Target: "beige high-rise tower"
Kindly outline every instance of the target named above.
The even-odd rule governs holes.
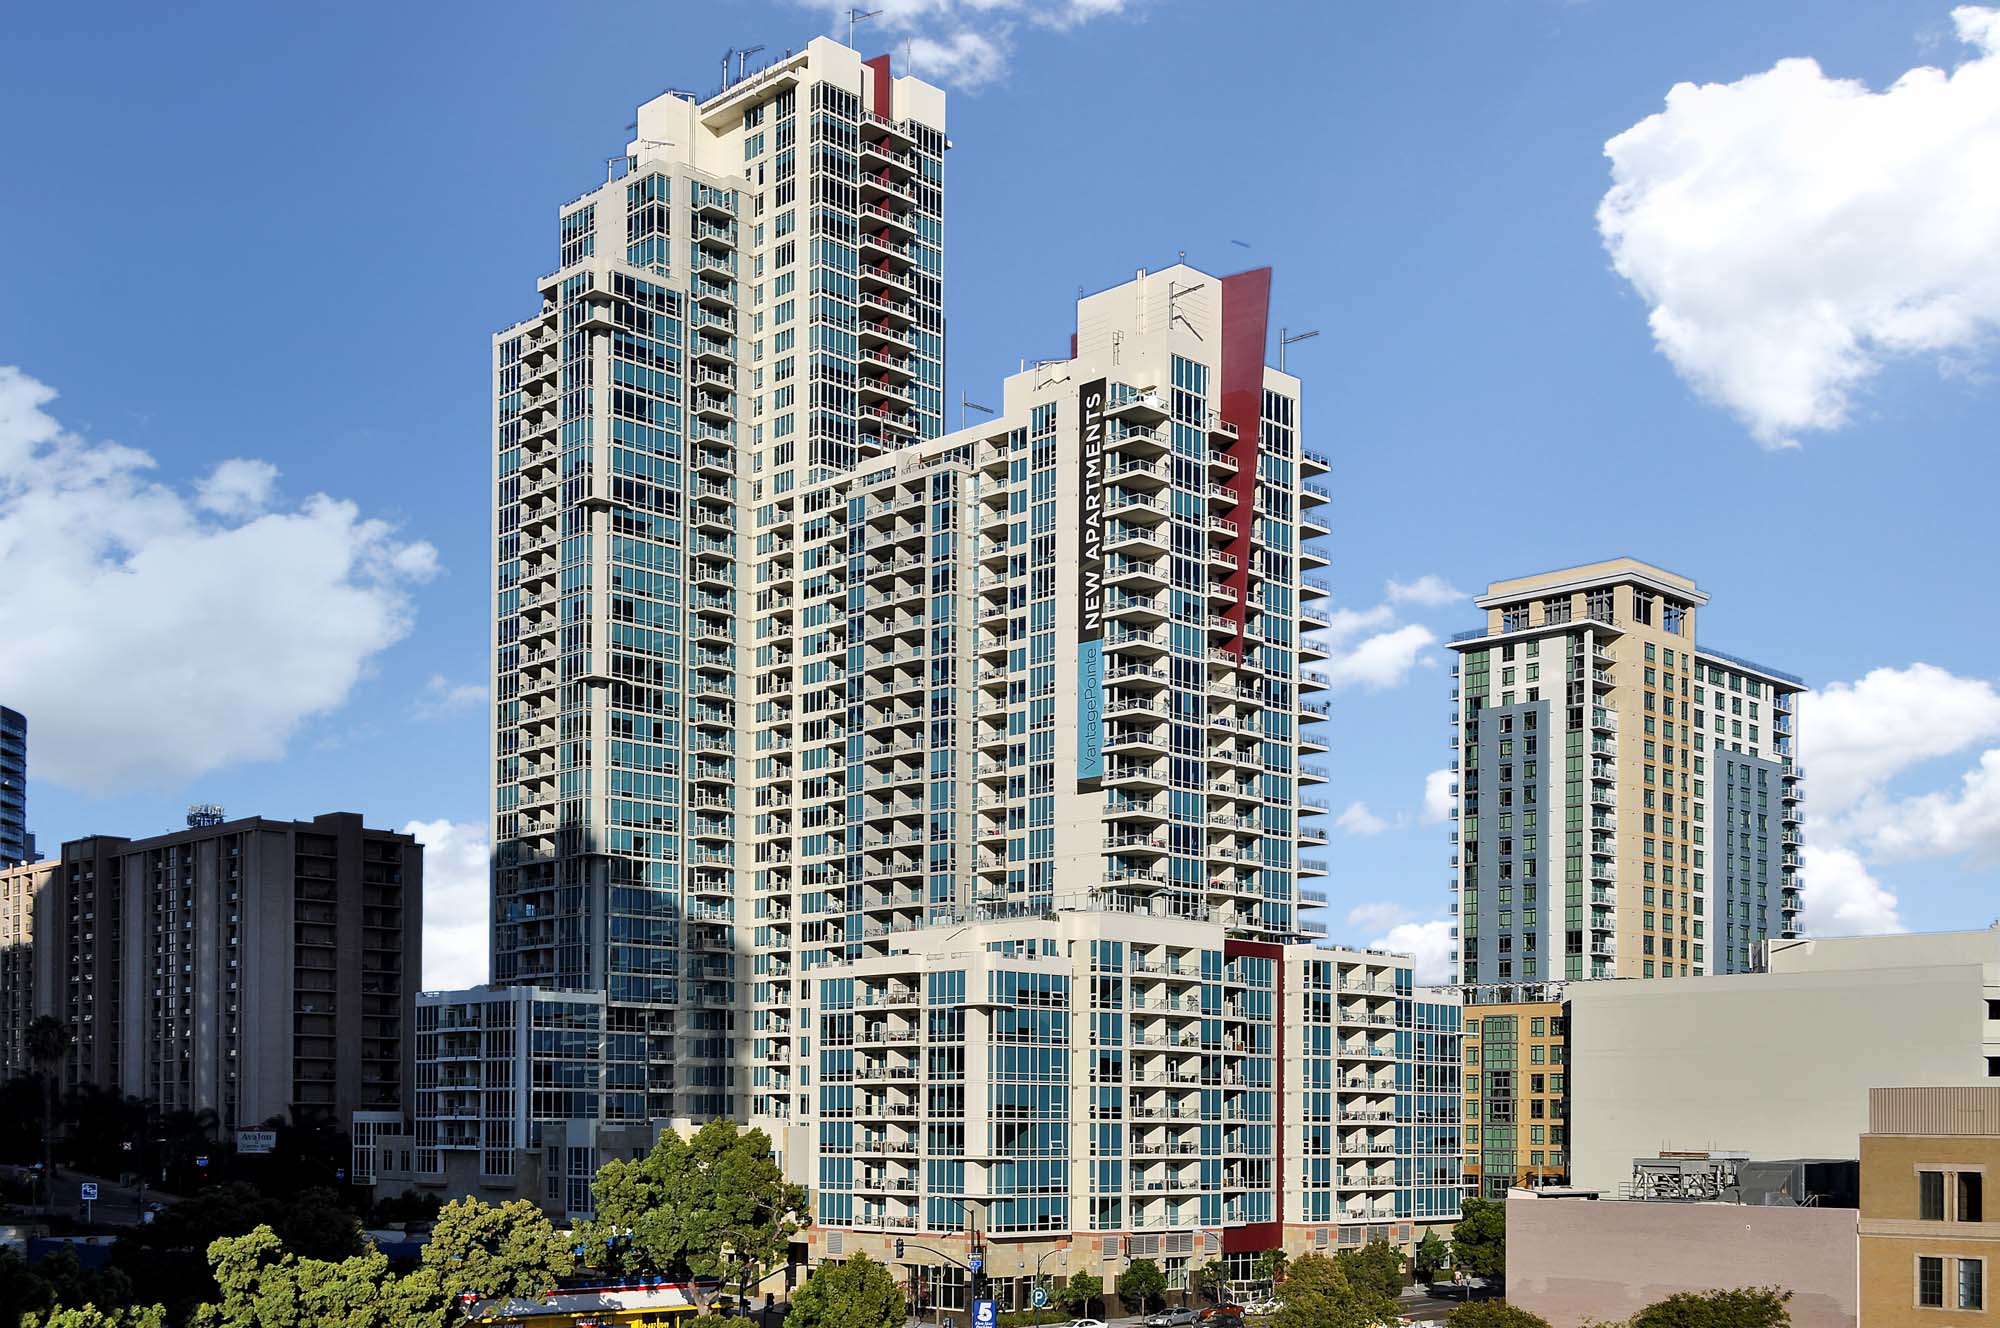
[[[1487,614],[1485,628],[1454,637],[1454,769],[1458,775],[1453,877],[1460,977],[1471,1003],[1544,999],[1546,984],[1588,978],[1685,976],[1743,971],[1761,939],[1796,935],[1799,920],[1802,772],[1795,761],[1796,698],[1802,679],[1697,644],[1696,624],[1707,598],[1690,579],[1628,557],[1493,583],[1475,602]]]

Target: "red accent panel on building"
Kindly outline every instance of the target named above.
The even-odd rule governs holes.
[[[1227,516],[1238,524],[1237,535],[1224,546],[1235,558],[1238,567],[1224,579],[1236,596],[1223,615],[1235,628],[1227,648],[1240,658],[1245,653],[1246,600],[1250,584],[1255,485],[1263,387],[1264,358],[1268,342],[1271,269],[1266,266],[1222,278],[1220,383],[1218,396],[1220,420],[1237,431],[1225,450],[1237,464],[1237,471],[1223,486],[1233,491],[1238,500]]]
[[[1069,356],[1072,360],[1076,358],[1078,351],[1078,333],[1072,332],[1069,339]]]
[[[873,112],[885,119],[894,119],[892,104],[892,77],[889,56],[885,54],[864,62],[864,66],[872,72]]]
[[[1272,1122],[1274,1157],[1272,1180],[1272,1221],[1225,1228],[1222,1236],[1225,1253],[1258,1252],[1283,1246],[1286,1165],[1284,1119],[1287,1084],[1285,1071],[1287,1046],[1285,962],[1284,947],[1275,943],[1230,939],[1224,941],[1224,960],[1247,956],[1270,960],[1273,970],[1273,1006],[1274,1016]],[[1267,291],[1269,270],[1263,269]],[[1261,366],[1261,346],[1257,360]]]

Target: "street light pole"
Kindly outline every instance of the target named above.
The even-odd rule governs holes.
[[[1045,1260],[1055,1254],[1060,1253],[1067,1257],[1067,1246],[1063,1245],[1045,1252],[1036,1259],[1034,1285],[1031,1291],[1031,1300],[1036,1301],[1033,1305],[1035,1328],[1040,1328],[1042,1305],[1039,1298],[1043,1291],[1042,1282],[1042,1265]]]

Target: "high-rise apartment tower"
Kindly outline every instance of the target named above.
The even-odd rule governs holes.
[[[558,266],[540,281],[541,312],[495,337],[494,981],[607,992],[610,1053],[604,1108],[609,1121],[744,1115],[746,1086],[735,1072],[753,929],[772,925],[769,896],[790,907],[799,859],[817,852],[810,899],[820,900],[842,858],[826,818],[844,806],[846,567],[801,559],[797,549],[826,530],[828,483],[943,428],[942,93],[823,38],[702,100],[672,91],[640,106],[629,151],[607,181],[560,208]],[[757,826],[760,816],[794,813],[806,847]],[[799,712],[788,694],[793,669],[819,689]]]
[[[1487,615],[1486,627],[1454,637],[1453,763],[1458,779],[1453,870],[1459,973],[1470,1003],[1548,999],[1547,984],[1603,977],[1660,978],[1746,971],[1759,941],[1798,934],[1803,772],[1795,762],[1797,678],[1697,644],[1696,617],[1708,600],[1692,580],[1627,557],[1493,584],[1475,602]]]
[[[31,861],[35,858],[34,838],[27,828],[27,719],[19,712],[0,705],[0,867]]]

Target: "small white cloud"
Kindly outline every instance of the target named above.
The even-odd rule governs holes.
[[[413,709],[419,718],[437,718],[483,706],[488,699],[488,687],[482,683],[452,683],[441,674],[434,674],[429,678],[424,692]]]
[[[1381,933],[1401,924],[1414,920],[1414,916],[1403,906],[1391,901],[1379,901],[1357,905],[1351,909],[1346,918],[1347,927],[1358,933]]]
[[[1882,886],[1854,851],[1838,845],[1805,845],[1804,850],[1804,925],[1808,933],[1824,935],[1879,934],[1906,930],[1898,913],[1898,898]]]
[[[1426,775],[1423,802],[1423,820],[1427,823],[1439,823],[1448,819],[1457,802],[1453,787],[1457,777],[1455,772],[1447,768],[1430,772]]]
[[[1005,76],[1023,27],[1064,35],[1096,19],[1119,15],[1128,8],[1128,0],[875,0],[867,7],[875,11],[855,29],[855,41],[866,48],[872,41],[902,57],[907,45],[909,70],[925,81],[973,91]],[[835,34],[845,41],[852,7],[847,0],[801,0],[831,17]]]
[[[1344,642],[1354,636],[1390,624],[1394,619],[1394,611],[1388,604],[1382,604],[1363,610],[1340,608],[1332,610],[1326,615],[1329,625],[1323,629],[1317,629],[1319,638],[1336,644]]]
[[[1335,825],[1346,834],[1358,836],[1373,836],[1388,828],[1389,823],[1369,810],[1365,802],[1357,800],[1349,804],[1336,819]]]
[[[467,988],[489,980],[489,855],[484,827],[442,819],[430,821],[411,821],[402,828],[424,845],[423,985],[430,990]]]
[[[1335,690],[1357,685],[1369,690],[1381,690],[1401,684],[1420,663],[1430,667],[1435,662],[1424,657],[1424,651],[1437,641],[1436,633],[1425,626],[1410,624],[1368,637],[1350,650],[1333,649],[1325,667],[1325,673],[1331,687]]]
[[[1367,948],[1406,954],[1412,956],[1415,982],[1427,985],[1447,984],[1455,980],[1455,942],[1451,934],[1451,924],[1447,918],[1423,922],[1404,922],[1389,928],[1381,935],[1369,942]]]
[[[225,517],[247,517],[263,511],[269,504],[279,471],[274,465],[263,460],[235,458],[220,463],[197,487],[197,502],[203,509]]]
[[[1387,596],[1392,603],[1404,603],[1427,607],[1440,607],[1460,603],[1467,599],[1467,595],[1433,574],[1426,574],[1411,582],[1388,581]]]
[[[1801,431],[1837,429],[1849,419],[1854,394],[1893,356],[1927,355],[1962,371],[1966,357],[1984,353],[2000,319],[2000,172],[2000,11],[1966,6],[1951,11],[1959,41],[1975,53],[1948,74],[1936,68],[1913,68],[1880,93],[1855,80],[1828,77],[1812,59],[1784,59],[1769,70],[1726,84],[1677,84],[1663,109],[1608,141],[1613,183],[1597,211],[1598,226],[1614,266],[1647,302],[1655,344],[1696,391],[1735,412],[1766,447],[1790,446]]]
[[[191,494],[149,480],[154,460],[143,451],[68,434],[45,409],[57,394],[17,368],[0,366],[0,589],[10,620],[23,625],[0,651],[0,698],[33,717],[36,775],[100,795],[168,786],[235,763],[279,758],[304,721],[342,706],[374,657],[407,634],[412,616],[408,588],[437,570],[431,545],[401,539],[385,522],[363,518],[354,503],[316,494],[291,509],[269,508],[275,468],[240,458],[220,464]]]

